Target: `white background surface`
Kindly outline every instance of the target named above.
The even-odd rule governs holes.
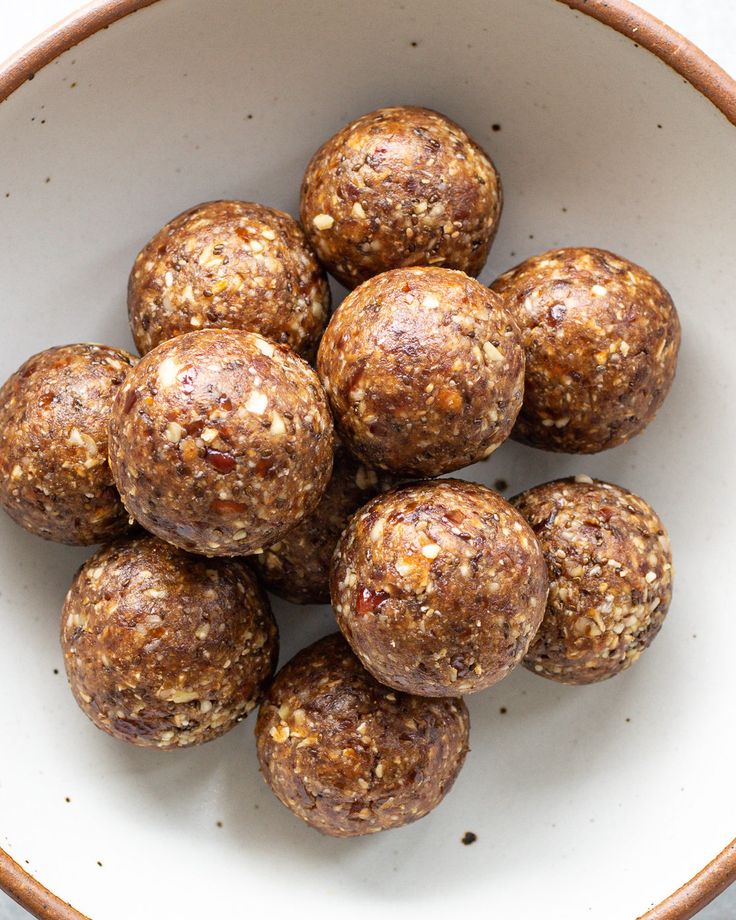
[[[642,5],[692,40],[731,73],[736,73],[736,6],[732,0],[712,0],[704,4],[701,0],[644,0]],[[71,0],[25,0],[25,4],[3,3],[0,15],[0,60],[4,60],[22,45],[71,12],[78,4]],[[732,890],[726,893],[700,915],[703,920],[734,920],[736,916],[736,885]],[[0,892],[0,920],[21,920],[26,914]]]

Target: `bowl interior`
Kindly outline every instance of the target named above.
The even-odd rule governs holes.
[[[502,174],[507,206],[483,281],[529,254],[557,245],[599,245],[647,266],[671,290],[684,324],[679,373],[671,396],[650,429],[628,445],[589,459],[546,454],[510,443],[462,475],[490,484],[503,477],[510,494],[555,476],[585,472],[625,485],[651,501],[670,529],[676,566],[675,599],[661,636],[629,673],[599,686],[567,689],[519,670],[496,688],[471,699],[472,752],[452,794],[435,813],[411,827],[370,838],[340,841],[321,837],[298,822],[272,796],[257,773],[251,719],[218,742],[174,755],[130,749],[97,732],[78,711],[66,686],[57,638],[59,609],[75,568],[88,553],[37,541],[0,515],[0,736],[5,755],[0,773],[0,844],[48,886],[96,920],[125,920],[135,915],[198,918],[214,907],[218,913],[290,909],[327,918],[373,916],[386,909],[424,918],[492,911],[497,916],[633,918],[679,886],[734,836],[733,734],[730,725],[736,621],[730,589],[734,558],[733,427],[735,321],[729,275],[736,245],[734,130],[713,106],[659,60],[617,33],[553,0],[413,0],[354,3],[161,0],[71,49],[0,105],[0,291],[5,332],[0,343],[0,376],[5,377],[30,354],[55,343],[92,340],[132,347],[124,313],[127,272],[139,247],[165,221],[191,203],[224,196],[256,200],[297,213],[299,181],[309,154],[346,120],[380,105],[411,102],[444,111],[487,147]],[[330,610],[277,604],[284,658],[334,626]],[[479,836],[473,847],[459,842],[466,830]]]

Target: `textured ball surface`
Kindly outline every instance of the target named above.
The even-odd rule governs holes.
[[[520,328],[526,356],[524,402],[512,436],[519,441],[544,449],[573,453],[593,453],[622,444],[643,430],[652,420],[669,392],[674,378],[680,341],[680,322],[669,293],[645,269],[607,251],[585,248],[570,248],[551,251],[529,259],[496,280],[491,287],[500,294]]]
[[[97,552],[80,569],[67,596],[62,613],[61,640],[70,687],[80,707],[99,728],[120,739],[142,746],[172,749],[206,742],[229,730],[255,707],[276,666],[279,635],[266,597],[244,563],[236,560],[208,560],[191,555],[149,536],[114,543]]]
[[[339,281],[350,288],[383,271],[403,266],[430,265],[459,269],[476,276],[484,266],[503,209],[500,179],[490,158],[466,132],[447,117],[426,109],[407,106],[380,109],[365,115],[341,129],[316,152],[305,171],[301,193],[301,214],[303,226],[322,262]]]
[[[129,513],[150,532],[189,551],[209,555],[247,555],[277,540],[317,506],[331,475],[333,447],[332,424],[326,398],[315,372],[290,350],[253,333],[219,330],[205,330],[166,341],[143,357],[117,395],[112,412],[110,435],[110,459],[114,477]]]
[[[0,388],[0,504],[17,523],[38,536],[61,543],[87,545],[109,540],[124,533],[129,528],[128,515],[119,498],[108,462],[108,426],[113,398],[136,360],[127,351],[98,344],[77,344],[51,348],[30,358]]]
[[[262,776],[282,803],[309,825],[329,835],[343,837],[367,834],[404,825],[420,818],[437,806],[451,787],[462,766],[468,747],[469,718],[463,700],[418,698],[393,691],[375,681],[354,656],[341,635],[330,635],[302,651],[279,672],[261,706],[255,732]]]
[[[239,201],[213,201],[190,208],[164,226],[146,245],[136,258],[128,283],[128,310],[132,334],[141,355],[167,339],[202,328],[228,328],[255,332],[278,343],[285,344],[307,359],[312,358],[330,312],[330,294],[326,276],[297,222],[283,212],[256,203]]]
[[[672,559],[669,539],[661,520],[647,502],[623,488],[583,476],[540,485],[511,500],[537,533],[549,570],[550,588],[545,616],[523,663],[535,673],[567,684],[587,684],[608,678],[631,666],[655,638],[665,618],[672,595]]]
[[[429,696],[455,696],[482,690],[504,678],[523,658],[543,617],[547,591],[547,571],[539,544],[523,517],[497,493],[479,485],[457,480],[440,480],[409,485],[377,497],[352,518],[336,549],[331,580],[332,601],[339,627],[364,665],[379,681],[402,691]]]
[[[263,582],[272,592],[295,603],[306,604],[323,604],[330,602],[329,579],[332,557],[339,538],[353,513],[374,496],[389,487],[388,478],[365,466],[340,446],[335,455],[331,479],[317,508],[277,542],[253,558]]]
[[[367,281],[349,295],[333,315],[319,347],[317,366],[331,405],[337,429],[348,447],[368,465],[411,476],[435,476],[458,469],[489,456],[509,435],[521,405],[523,392],[524,356],[517,327],[498,296],[462,272],[422,267],[394,270]]]

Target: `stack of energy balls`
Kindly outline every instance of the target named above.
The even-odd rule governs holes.
[[[153,237],[135,260],[128,287],[129,318],[140,360],[117,348],[85,344],[50,349],[28,360],[0,390],[0,502],[16,521],[41,537],[68,543],[105,545],[78,571],[63,605],[61,639],[71,690],[90,720],[113,736],[140,745],[172,750],[216,738],[261,704],[255,732],[262,774],[280,800],[310,825],[335,836],[361,835],[412,822],[437,806],[456,778],[468,749],[469,720],[463,696],[492,687],[520,663],[544,677],[577,685],[600,681],[632,665],[658,632],[671,601],[672,561],[665,527],[648,503],[619,486],[580,476],[536,486],[509,502],[485,486],[442,476],[486,458],[509,437],[546,450],[588,454],[620,445],[644,429],[663,401],[673,380],[680,336],[677,312],[667,292],[645,269],[609,252],[587,248],[561,249],[530,258],[486,287],[474,279],[485,263],[503,209],[500,179],[489,157],[456,123],[426,109],[403,107],[375,111],[346,126],[320,148],[307,167],[301,190],[301,223],[267,206],[239,201],[213,201],[183,212]],[[303,650],[275,676],[279,635],[263,586],[296,603],[332,603],[339,631]],[[351,291],[332,315],[326,270]]]

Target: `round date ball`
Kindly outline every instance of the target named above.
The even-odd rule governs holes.
[[[65,665],[72,692],[85,714],[106,733],[140,746],[173,749],[209,741],[229,730],[256,706],[275,669],[278,650],[278,633],[266,596],[242,560],[210,560],[192,556],[151,536],[116,542],[100,550],[81,567],[66,598],[62,613],[61,640]]]
[[[679,317],[668,292],[645,269],[607,251],[586,248],[565,248],[534,256],[500,277],[491,285],[504,299],[521,330],[526,356],[525,400],[512,436],[517,440],[542,449],[572,453],[593,453],[622,444],[643,430],[654,417],[670,389],[675,373],[680,337]]]
[[[544,614],[548,582],[542,551],[529,525],[500,495],[479,485],[458,480],[441,480],[409,485],[375,498],[353,517],[336,548],[331,577],[331,594],[338,625],[362,663],[380,681],[396,689],[425,696],[457,696],[482,690],[504,678],[523,658]]]
[[[336,545],[352,514],[370,499],[389,486],[387,478],[362,464],[341,446],[335,453],[332,476],[321,501],[313,513],[305,518],[276,543],[268,547],[260,554],[253,557],[264,584],[277,595],[298,604],[321,604],[330,602],[329,583],[330,565]]]
[[[260,708],[256,729],[257,751],[263,777],[281,802],[308,824],[326,834],[339,837],[358,836],[405,825],[426,815],[441,802],[459,773],[468,749],[469,717],[462,699],[429,699],[398,693],[378,683],[360,664],[340,634],[333,634],[304,649],[280,670]]]
[[[17,523],[38,536],[61,543],[87,545],[102,542],[123,534],[129,527],[128,515],[119,498],[108,462],[108,425],[113,398],[136,360],[126,351],[98,344],[76,344],[51,348],[28,359],[0,388],[0,504]]]
[[[205,555],[246,555],[274,542],[315,508],[328,482],[332,468],[333,434],[328,404],[315,372],[289,349],[252,333],[221,330],[205,330],[166,341],[144,356],[119,391],[113,406],[110,431],[110,457],[114,476],[128,512],[149,531],[175,545]]]
[[[215,327],[257,332],[275,342],[286,344],[305,358],[312,358],[330,312],[330,295],[327,279],[297,221],[281,211],[255,203],[238,201],[214,201],[193,207],[172,220],[142,249],[135,262],[128,283],[128,309],[132,334],[142,355],[163,341],[198,328]]]
[[[519,495],[512,501],[528,521],[540,541],[549,570],[550,588],[545,617],[523,663],[529,670],[562,683],[587,684],[604,680],[630,666],[653,641],[666,615],[672,593],[672,561],[670,545],[665,528],[653,509],[642,499],[620,487],[580,476],[541,485]]]
[[[462,128],[444,116],[426,109],[406,106],[379,109],[345,126],[316,152],[306,169],[301,190],[301,215],[303,226],[322,262],[341,283],[351,289],[368,278],[392,268],[427,264],[459,269],[475,276],[483,268],[500,219],[502,200],[501,182],[490,158]]]
[[[333,315],[319,348],[317,366],[333,410],[338,431],[348,447],[368,465],[411,476],[435,476],[464,467],[488,456],[508,437],[520,408],[523,394],[524,356],[517,327],[498,296],[464,273],[430,266],[394,270],[367,281],[347,297]]]

